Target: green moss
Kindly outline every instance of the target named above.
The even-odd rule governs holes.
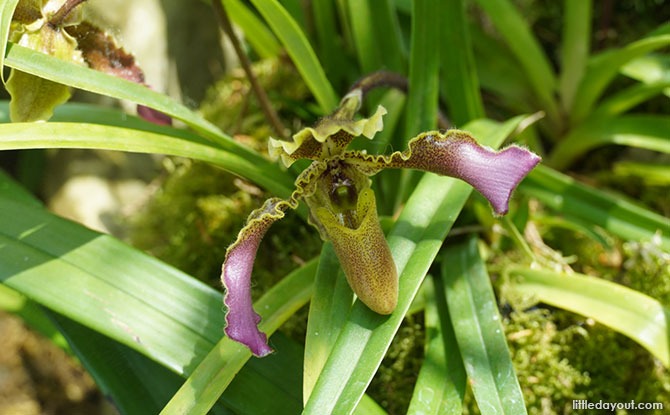
[[[555,316],[547,310],[536,309],[528,312],[513,312],[505,321],[505,329],[512,357],[530,414],[553,413],[563,413],[570,408],[572,400],[586,398],[577,389],[590,383],[589,375],[574,368],[567,357],[570,353],[570,339],[586,335],[579,326],[570,326],[562,330],[556,323]]]
[[[273,133],[266,120],[242,68],[237,68],[210,88],[201,107],[202,114],[210,121],[231,135],[241,134],[255,138],[244,142],[259,152],[267,152],[267,140]],[[300,125],[309,124],[314,120],[314,115],[309,112],[309,106],[305,103],[309,97],[309,91],[290,61],[279,59],[272,59],[253,63],[252,68],[261,86],[266,92],[274,108],[286,126],[296,132]]]
[[[630,339],[590,319],[562,310],[531,303],[508,295],[506,281],[500,280],[497,286],[501,303],[510,305],[512,310],[504,320],[509,346],[530,414],[559,414],[572,412],[572,399],[586,399],[590,401],[627,402],[634,400],[638,402],[663,402],[666,408],[670,407],[670,374],[648,351]],[[661,250],[658,237],[648,241],[622,241],[609,236],[610,246],[605,248],[597,241],[581,233],[557,227],[545,226],[541,228],[544,242],[565,256],[572,256],[576,260],[570,265],[574,270],[625,285],[648,295],[668,306],[670,298],[670,254]],[[503,254],[499,253],[491,258],[492,268],[499,269],[520,258],[516,250]],[[635,412],[619,411],[620,415]]]

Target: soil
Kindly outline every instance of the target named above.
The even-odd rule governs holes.
[[[111,415],[116,413],[96,387],[92,379],[75,359],[53,343],[26,327],[21,318],[0,311],[0,415]]]

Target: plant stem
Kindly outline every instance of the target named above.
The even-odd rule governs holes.
[[[408,79],[403,75],[394,72],[383,70],[370,73],[361,78],[352,85],[350,89],[350,92],[356,89],[360,89],[364,98],[367,93],[373,89],[380,87],[391,87],[407,94],[409,86]],[[438,109],[438,126],[443,129],[447,129],[451,128],[451,123],[443,112]]]
[[[238,57],[241,65],[251,85],[252,89],[257,97],[262,110],[264,114],[274,131],[282,139],[286,139],[288,135],[287,131],[270,102],[265,91],[260,85],[252,70],[250,61],[242,49],[240,42],[233,30],[230,20],[221,0],[213,0],[212,5],[223,30],[229,38]]]
[[[51,17],[49,20],[49,24],[55,27],[59,27],[64,21],[74,8],[87,0],[67,0]]]

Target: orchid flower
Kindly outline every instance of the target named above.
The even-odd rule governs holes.
[[[294,191],[288,199],[271,198],[251,214],[236,240],[228,249],[222,268],[221,280],[226,290],[224,301],[227,308],[225,333],[232,339],[246,345],[254,355],[261,357],[272,352],[265,335],[257,327],[261,317],[253,310],[250,287],[253,264],[260,241],[272,223],[282,218],[288,208],[295,209],[301,200],[305,201],[310,210],[309,222],[316,227],[324,240],[331,241],[350,286],[359,299],[372,310],[380,314],[391,314],[395,308],[398,296],[398,276],[395,264],[378,219],[375,198],[369,177],[386,168],[411,168],[459,178],[470,184],[489,201],[496,215],[506,214],[511,194],[518,184],[540,161],[540,157],[524,148],[513,145],[498,152],[480,145],[466,131],[450,130],[444,133],[434,131],[421,134],[410,141],[408,150],[387,155],[371,155],[364,152],[345,150],[352,140],[361,135],[371,139],[383,128],[382,116],[387,112],[381,105],[370,118],[353,120],[362,100],[362,89],[354,89],[344,97],[334,113],[318,122],[314,128],[306,128],[294,135],[292,141],[270,140],[269,146],[270,154],[281,159],[287,167],[299,159],[309,159],[313,162],[296,178]]]
[[[87,21],[80,6],[87,0],[20,0],[16,6],[10,27],[9,40],[18,44],[78,65],[87,66],[93,69],[140,84],[146,85],[143,71],[136,62],[134,56],[118,46],[114,38],[95,25]],[[71,94],[70,87],[12,68],[7,84],[7,89],[11,96],[10,109],[10,116],[13,121],[18,122],[47,121],[53,114],[54,108],[69,99]],[[170,125],[172,121],[169,116],[146,106],[137,105],[137,114],[146,120],[159,125]]]

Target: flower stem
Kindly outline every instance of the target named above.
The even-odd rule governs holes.
[[[409,83],[407,78],[403,75],[393,72],[384,70],[380,70],[368,74],[361,78],[352,85],[350,89],[350,92],[360,88],[363,98],[370,91],[376,88],[383,87],[388,87],[396,89],[406,94],[409,89]],[[443,112],[438,109],[438,126],[444,130],[451,128],[451,123]]]
[[[59,27],[64,21],[74,8],[87,0],[67,0],[51,17],[49,20],[49,24],[55,27]]]
[[[238,57],[241,65],[250,83],[253,90],[259,101],[262,111],[275,132],[282,139],[286,139],[288,135],[286,129],[271,104],[265,91],[258,82],[256,77],[252,70],[250,61],[242,49],[239,40],[233,30],[230,20],[221,0],[213,0],[212,5],[223,30],[229,38]]]

